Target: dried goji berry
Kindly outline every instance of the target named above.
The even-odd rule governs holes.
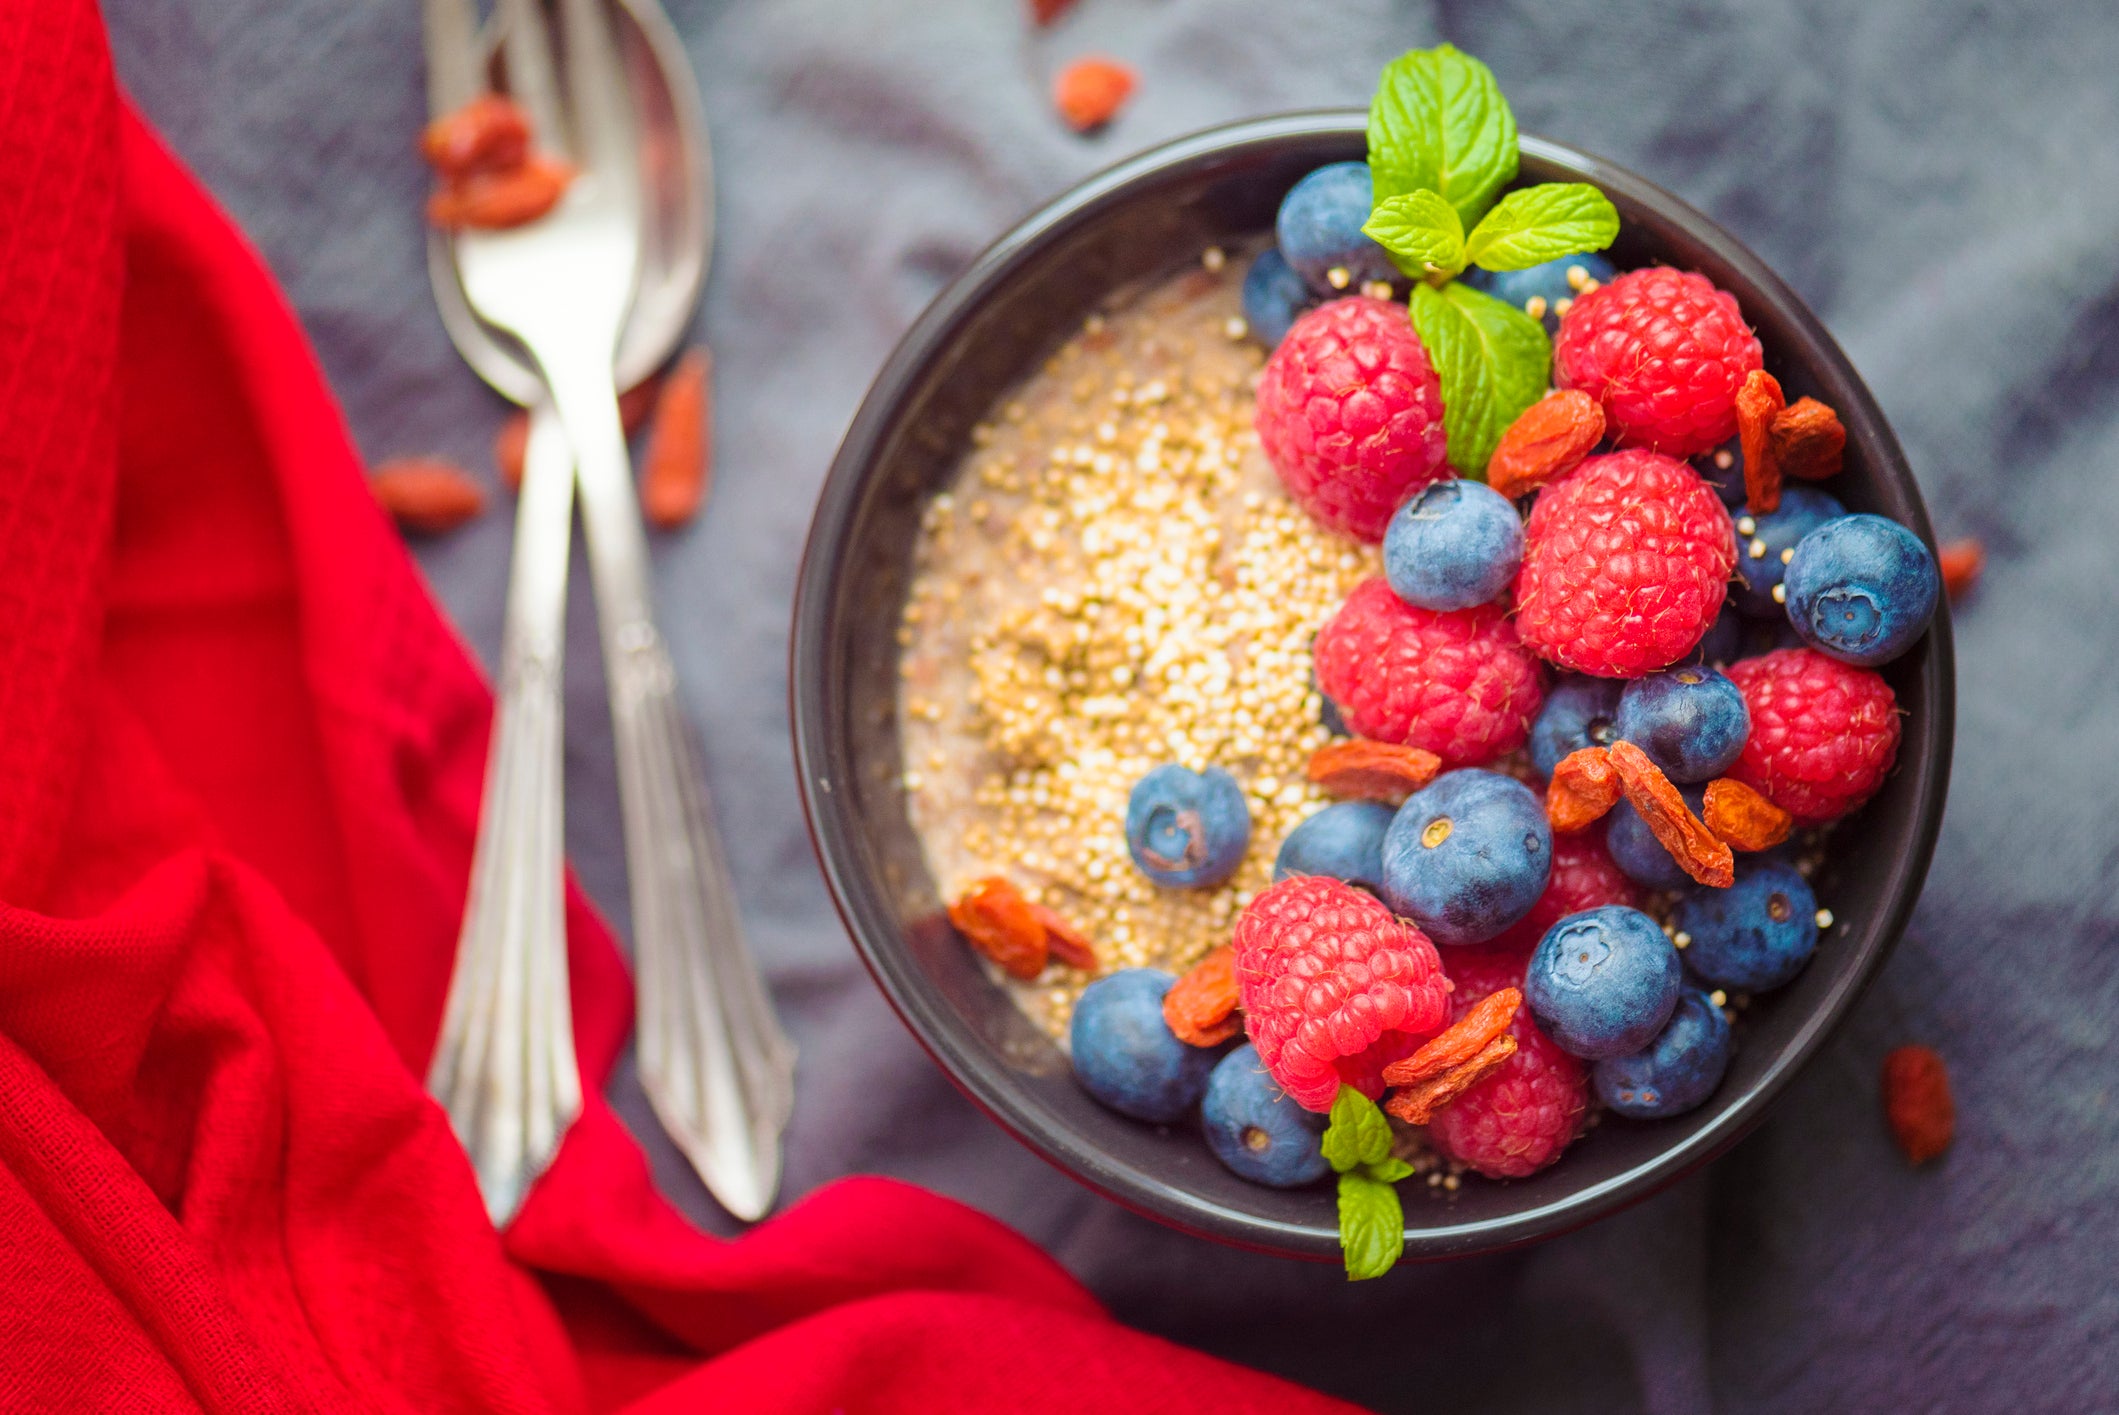
[[[1709,831],[1737,851],[1754,852],[1769,849],[1785,841],[1793,831],[1794,817],[1749,786],[1732,778],[1722,778],[1710,782],[1705,789],[1702,820]]]
[[[652,524],[665,530],[682,525],[698,512],[709,489],[711,470],[711,354],[703,346],[689,349],[663,382],[640,479],[640,494],[645,515]]]
[[[1691,878],[1710,887],[1727,888],[1733,883],[1733,856],[1729,845],[1715,836],[1691,811],[1679,791],[1636,745],[1620,739],[1607,748],[1610,763],[1617,770],[1624,795],[1663,846]]]
[[[519,491],[526,457],[529,427],[528,411],[519,411],[507,417],[495,438],[494,459],[500,479],[511,491]],[[661,385],[660,374],[652,376],[621,394],[618,403],[622,425],[629,439],[637,433],[653,412]]]
[[[1239,995],[1234,948],[1226,943],[1209,952],[1171,987],[1163,999],[1163,1015],[1174,1036],[1188,1044],[1201,1047],[1216,1045],[1235,1035],[1243,1025],[1236,1013]]]
[[[518,166],[504,171],[480,171],[442,185],[428,198],[429,223],[443,229],[504,229],[519,226],[542,217],[557,204],[576,173],[570,164],[534,153]]]
[[[1385,1101],[1384,1110],[1408,1124],[1425,1125],[1431,1122],[1434,1113],[1455,1099],[1516,1052],[1518,1045],[1513,1035],[1505,1033],[1492,1039],[1474,1056],[1434,1077],[1397,1090]]]
[[[1954,1131],[1954,1105],[1944,1061],[1935,1050],[1921,1045],[1904,1045],[1887,1054],[1882,1065],[1882,1092],[1887,1121],[1900,1147],[1912,1164],[1919,1165],[1940,1155],[1950,1144]]]
[[[1548,394],[1525,410],[1503,433],[1487,465],[1487,482],[1492,489],[1509,498],[1521,497],[1569,471],[1593,450],[1604,434],[1605,418],[1601,406],[1584,391],[1564,390]]]
[[[1035,913],[1035,907],[1011,882],[999,877],[990,877],[973,883],[948,909],[949,921],[979,952],[1018,979],[1035,979],[1045,968],[1048,958],[1048,930]]]
[[[1343,799],[1366,799],[1398,804],[1433,780],[1442,766],[1438,755],[1417,747],[1357,738],[1330,743],[1314,752],[1307,765],[1307,776],[1329,793]]]
[[[1556,764],[1547,793],[1546,809],[1550,825],[1556,832],[1571,833],[1587,829],[1616,805],[1622,793],[1620,779],[1604,747],[1592,746],[1576,750]]]
[[[479,171],[502,171],[520,166],[527,156],[531,134],[529,119],[520,107],[504,96],[488,92],[429,122],[421,133],[420,149],[428,164],[445,179],[457,180]]]
[[[1779,504],[1782,479],[1771,434],[1775,419],[1785,408],[1785,397],[1777,380],[1762,369],[1751,370],[1736,397],[1739,442],[1744,462],[1747,509],[1756,515],[1774,511]]]
[[[411,457],[388,461],[371,470],[368,482],[377,500],[401,526],[420,533],[437,534],[452,530],[482,513],[486,498],[480,483],[462,468],[439,458]]]
[[[1983,546],[1977,539],[1962,539],[1942,545],[1937,553],[1938,564],[1944,588],[1949,599],[1954,603],[1975,586],[1983,569],[1985,557]]]
[[[1130,68],[1107,58],[1091,57],[1075,61],[1063,69],[1054,82],[1053,101],[1062,118],[1078,132],[1090,131],[1110,121],[1124,105],[1136,85],[1136,76]]]
[[[1033,22],[1040,26],[1048,26],[1054,23],[1075,4],[1077,0],[1030,0],[1030,8]]]
[[[1835,410],[1814,398],[1803,397],[1773,417],[1769,437],[1770,452],[1781,476],[1807,480],[1824,480],[1840,473],[1847,434]]]
[[[1387,1086],[1414,1085],[1434,1078],[1477,1057],[1497,1037],[1507,1030],[1523,1000],[1518,988],[1506,987],[1487,995],[1468,1009],[1462,1018],[1424,1044],[1411,1055],[1387,1066],[1381,1076]]]
[[[1048,947],[1051,957],[1064,965],[1093,973],[1097,967],[1097,956],[1092,942],[1088,936],[1057,912],[1040,903],[1033,903],[1031,907],[1040,924],[1046,929]]]

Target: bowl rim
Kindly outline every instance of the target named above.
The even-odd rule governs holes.
[[[1060,1170],[1121,1205],[1189,1233],[1257,1251],[1324,1260],[1338,1259],[1337,1227],[1279,1221],[1232,1209],[1088,1147],[1057,1142],[1036,1124],[1018,1089],[999,1084],[946,1016],[948,1010],[900,942],[896,916],[861,866],[852,813],[839,808],[831,782],[851,765],[837,760],[827,715],[826,634],[832,578],[844,552],[860,490],[900,407],[927,364],[945,351],[992,287],[1142,181],[1175,167],[1289,140],[1365,133],[1367,110],[1329,107],[1242,120],[1183,136],[1114,163],[1040,206],[989,245],[913,322],[882,366],[850,422],[822,487],[798,573],[790,647],[789,706],[798,784],[810,837],[833,902],[863,962],[902,1022],[961,1092],[1015,1138]],[[1863,959],[1834,985],[1750,1088],[1703,1128],[1616,1175],[1537,1206],[1479,1220],[1407,1227],[1405,1259],[1423,1261],[1519,1247],[1573,1230],[1660,1191],[1724,1153],[1750,1132],[1867,989],[1900,939],[1915,906],[1939,835],[1954,738],[1954,657],[1947,604],[1938,605],[1923,673],[1931,718],[1925,758],[1897,766],[1916,773],[1912,848],[1894,857],[1883,916]],[[1910,466],[1870,390],[1808,305],[1758,257],[1704,213],[1626,168],[1564,144],[1524,133],[1520,149],[1657,211],[1737,271],[1801,335],[1852,396],[1839,411],[1852,439],[1868,451],[1875,477],[1910,489],[1914,530],[1932,548],[1935,536]]]

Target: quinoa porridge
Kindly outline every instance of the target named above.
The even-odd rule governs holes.
[[[1113,298],[980,424],[952,485],[928,505],[901,628],[899,717],[908,807],[939,892],[950,899],[981,876],[1002,875],[1089,934],[1103,971],[1148,965],[1180,972],[1228,936],[1245,902],[1268,883],[1281,838],[1329,798],[1305,778],[1307,757],[1329,739],[1308,671],[1310,639],[1357,581],[1378,571],[1377,551],[1320,528],[1288,499],[1253,433],[1253,381],[1265,357],[1240,317],[1240,261],[1210,249],[1197,267]],[[1226,768],[1243,785],[1254,824],[1247,856],[1227,883],[1211,889],[1158,888],[1131,865],[1123,827],[1129,789],[1151,767],[1170,762]],[[1027,1013],[1058,1039],[1089,973],[1056,966],[1032,984],[1005,980]]]

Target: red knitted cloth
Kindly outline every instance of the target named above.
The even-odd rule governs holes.
[[[1051,1261],[992,1220],[920,1190],[869,1178],[833,1184],[736,1243],[702,1238],[655,1195],[641,1154],[597,1097],[630,1024],[627,977],[605,928],[576,894],[568,916],[586,1114],[505,1241],[491,1229],[446,1122],[418,1085],[437,1025],[465,886],[490,712],[489,695],[365,488],[339,416],[289,312],[252,252],[117,96],[90,0],[0,6],[0,891],[0,1409],[415,1412],[574,1411],[1321,1411],[1342,1406],[1118,1327]]]

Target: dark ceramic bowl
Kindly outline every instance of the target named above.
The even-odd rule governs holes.
[[[949,927],[905,811],[895,715],[895,638],[923,503],[952,476],[974,423],[1117,286],[1191,263],[1204,247],[1267,233],[1284,191],[1317,165],[1365,156],[1364,115],[1336,110],[1249,121],[1183,139],[1105,170],[1034,214],[993,245],[915,323],[879,375],[846,436],[821,495],[800,576],[792,645],[792,719],[801,790],[822,869],[859,951],[899,1015],[961,1089],[1020,1140],[1095,1190],[1179,1228],[1257,1250],[1334,1259],[1339,1241],[1330,1186],[1287,1192],[1251,1185],[1220,1167],[1192,1128],[1147,1126],[1100,1108],[1071,1079],[1065,1057],[1015,1009]],[[1815,884],[1839,921],[1799,979],[1747,1011],[1734,1064],[1710,1104],[1685,1117],[1646,1124],[1607,1118],[1552,1168],[1518,1183],[1469,1180],[1454,1197],[1408,1188],[1406,1256],[1425,1260],[1526,1244],[1582,1225],[1664,1187],[1735,1144],[1846,1014],[1897,940],[1920,890],[1943,813],[1954,714],[1951,636],[1945,612],[1914,651],[1885,670],[1906,713],[1897,773],[1838,840]],[[1616,203],[1625,224],[1612,256],[1622,268],[1659,261],[1703,272],[1738,297],[1790,399],[1813,394],[1840,411],[1849,433],[1845,472],[1831,488],[1852,509],[1884,513],[1934,542],[1928,517],[1894,434],[1838,346],[1789,288],[1726,231],[1664,191],[1602,160],[1528,136],[1522,140],[1522,181],[1592,181]]]

